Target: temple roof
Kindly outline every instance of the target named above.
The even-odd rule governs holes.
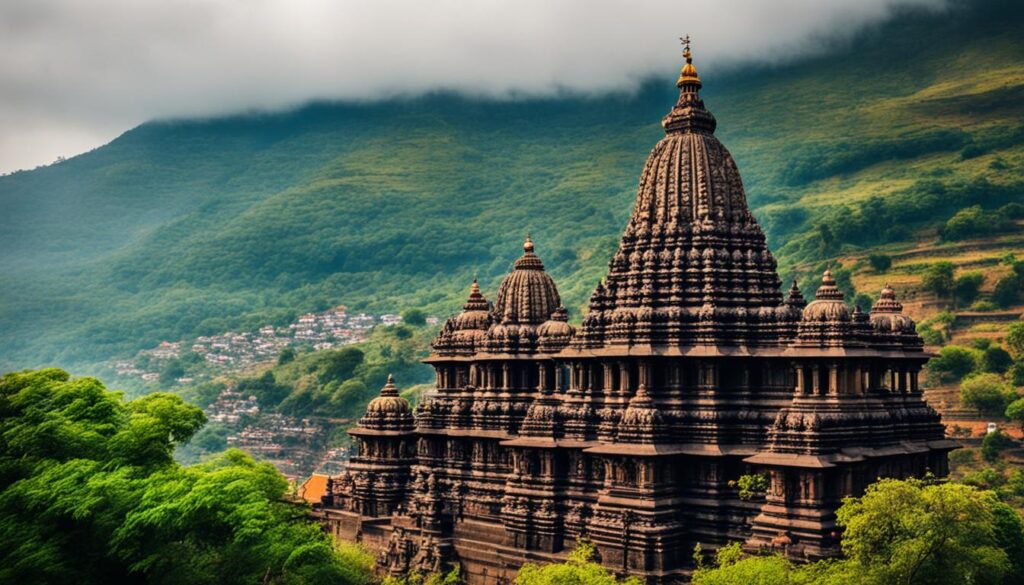
[[[552,278],[545,272],[543,263],[534,252],[534,244],[528,235],[523,245],[524,253],[514,264],[513,269],[505,278],[499,288],[494,310],[495,318],[502,324],[539,325],[549,319],[561,303],[557,288]]]
[[[667,135],[656,144],[641,173],[635,207],[603,284],[591,298],[591,311],[578,336],[580,347],[596,347],[607,344],[668,343],[750,343],[750,338],[764,338],[756,332],[762,324],[790,318],[783,304],[776,264],[766,245],[764,235],[748,207],[738,168],[728,151],[714,135],[716,121],[699,96],[701,84],[687,46],[685,63],[678,82],[680,97],[662,123]],[[727,335],[698,326],[698,321],[730,323]]]

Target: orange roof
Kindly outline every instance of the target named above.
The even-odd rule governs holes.
[[[300,486],[298,491],[299,496],[311,504],[319,504],[322,498],[326,493],[328,475],[318,474],[315,473]]]

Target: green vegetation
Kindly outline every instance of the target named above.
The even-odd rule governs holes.
[[[960,210],[949,219],[941,229],[941,235],[944,239],[953,240],[960,240],[985,236],[995,233],[1007,231],[1015,227],[1015,223],[1007,215],[1007,208],[1016,209],[1016,207],[1010,208],[1011,205],[1020,205],[1015,203],[988,213],[979,204]]]
[[[228,451],[199,465],[182,467],[171,459],[175,446],[189,440],[206,422],[202,411],[173,395],[158,393],[127,402],[92,378],[73,379],[60,369],[8,373],[0,379],[0,553],[0,581],[7,583],[94,583],[231,584],[270,583],[286,585],[369,584],[370,556],[349,546],[339,550],[308,516],[306,507],[284,500],[289,484],[270,464],[256,462],[240,451]]]
[[[1006,383],[1000,375],[992,373],[976,374],[963,380],[960,387],[961,402],[969,407],[976,408],[984,414],[999,416],[1004,412],[1008,405],[1017,398],[1017,394],[1010,385]]]
[[[763,556],[745,556],[737,543],[720,549],[712,566],[704,564],[701,554],[697,557],[700,565],[693,578],[694,585],[780,585],[817,584],[871,585],[953,583],[1011,584],[1019,582],[1024,575],[1024,523],[1014,509],[999,500],[995,493],[960,484],[884,479],[870,486],[862,498],[847,498],[838,512],[838,522],[844,529],[842,539],[843,559],[795,565],[779,555]]]
[[[892,260],[891,256],[885,254],[877,253],[868,256],[868,261],[872,268],[877,272],[884,272],[890,268],[892,264]]]
[[[928,363],[929,375],[938,376],[939,382],[958,381],[978,369],[980,364],[981,354],[980,350],[954,345],[948,345],[941,349],[938,356]]]
[[[314,415],[355,419],[361,415],[368,401],[377,395],[385,383],[388,375],[392,373],[404,388],[432,380],[432,369],[420,362],[426,356],[425,349],[433,332],[424,328],[415,329],[401,325],[392,327],[377,327],[366,342],[341,349],[299,354],[291,360],[267,369],[256,375],[238,380],[238,390],[244,394],[256,396],[262,408],[297,416]]]
[[[620,580],[613,574],[596,561],[596,548],[587,541],[581,541],[569,555],[567,561],[563,563],[542,565],[526,564],[519,571],[515,581],[515,585],[640,585],[640,578],[630,577]]]
[[[951,262],[943,261],[934,264],[928,267],[922,278],[922,288],[932,293],[941,298],[950,296],[954,292],[956,283],[954,276],[955,265]]]
[[[0,235],[0,370],[54,363],[85,366],[167,340],[287,322],[299,314],[343,302],[355,310],[394,311],[413,308],[441,316],[456,311],[475,272],[489,296],[519,251],[520,237],[528,229],[575,319],[614,250],[628,215],[642,161],[662,132],[658,123],[675,98],[671,81],[657,79],[632,94],[493,101],[443,94],[362,104],[315,104],[291,112],[143,124],[103,147],[45,168],[0,177],[0,213],[6,220]],[[950,234],[974,229],[970,218],[998,215],[1020,219],[1024,160],[1024,45],[1019,34],[1023,13],[1009,0],[984,0],[954,7],[952,15],[910,10],[829,53],[777,67],[703,71],[706,101],[720,122],[719,134],[738,162],[754,211],[762,221],[785,277],[816,271],[835,255],[929,237],[951,222]],[[1019,280],[1010,280],[993,295],[1004,306],[1019,298]]]

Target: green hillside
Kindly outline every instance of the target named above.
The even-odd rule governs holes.
[[[417,305],[442,315],[456,309],[474,272],[491,295],[528,230],[576,317],[609,258],[631,208],[636,181],[646,154],[662,133],[659,122],[676,97],[669,78],[647,82],[635,94],[522,100],[481,100],[445,94],[364,104],[315,104],[291,112],[145,124],[94,151],[45,168],[0,177],[0,271],[0,370],[50,363],[79,367],[165,340],[287,321],[301,312],[342,302],[357,310],[393,310]],[[962,5],[951,14],[908,12],[823,56],[777,67],[714,71],[695,59],[705,83],[704,99],[719,121],[719,135],[736,157],[754,207],[787,274],[808,272],[825,260],[930,238],[958,210],[978,204],[988,211],[1024,198],[1024,16],[1014,2],[988,1]],[[1008,233],[1020,228],[998,222],[992,225]]]

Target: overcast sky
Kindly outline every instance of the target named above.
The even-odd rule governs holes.
[[[890,15],[895,7],[914,4],[941,9],[946,0],[515,0],[507,1],[461,0],[0,0],[0,172],[32,167],[94,148],[133,126],[153,118],[214,115],[242,110],[285,108],[313,99],[370,99],[442,88],[496,96],[543,94],[565,89],[589,92],[629,89],[650,75],[673,76],[680,65],[678,36],[690,33],[698,66],[726,66],[749,60],[784,60],[816,49]]]

